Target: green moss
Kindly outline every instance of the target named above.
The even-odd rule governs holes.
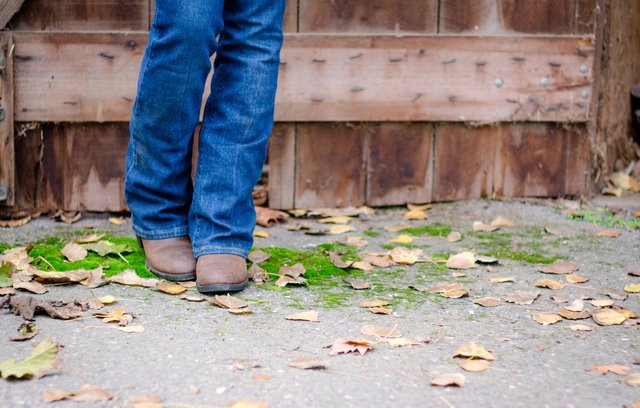
[[[306,269],[305,278],[310,285],[316,285],[321,284],[334,277],[345,277],[349,275],[349,271],[338,268],[332,264],[328,257],[323,253],[308,251],[303,251],[286,248],[274,247],[276,248],[261,248],[263,251],[272,255],[268,260],[260,264],[272,277],[277,277],[278,270],[283,266],[290,266],[300,262]],[[336,248],[337,244],[322,244],[327,246],[323,246],[322,251],[331,248]],[[348,254],[342,256],[347,259]]]
[[[609,211],[595,209],[597,210],[585,210],[569,215],[569,219],[579,221],[583,221],[596,224],[603,227],[630,229],[640,229],[640,219],[633,218],[629,219],[617,216],[613,213]]]
[[[452,232],[452,228],[442,223],[436,222],[429,224],[418,227],[413,227],[402,229],[400,232],[416,236],[423,236],[427,235],[432,236],[445,236]]]
[[[380,232],[371,230],[367,230],[363,231],[363,234],[370,237],[376,237],[380,236]]]
[[[550,264],[557,260],[563,258],[559,256],[546,256],[539,253],[516,250],[508,248],[501,248],[482,253],[482,255],[494,257],[498,259],[507,259],[534,264]]]
[[[347,260],[359,260],[358,253],[358,248],[339,243],[325,243],[317,246],[315,251],[326,254],[330,252],[335,252],[341,254],[341,258],[346,261]]]
[[[351,305],[352,295],[349,291],[344,290],[339,292],[328,292],[321,295],[318,299],[318,306],[325,308],[334,308],[347,306]]]

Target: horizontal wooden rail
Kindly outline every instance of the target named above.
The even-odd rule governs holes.
[[[374,35],[287,35],[283,49],[275,120],[282,121],[445,121],[505,122],[520,121],[583,122],[588,118],[593,82],[594,47],[591,39],[576,36],[558,37],[386,36]],[[147,33],[49,33],[15,32],[15,117],[16,121],[99,122],[128,121],[135,94],[139,66],[147,38]]]

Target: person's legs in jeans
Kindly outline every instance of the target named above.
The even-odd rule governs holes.
[[[189,220],[190,234],[195,255],[198,259],[198,285],[201,291],[239,290],[246,285],[246,269],[244,260],[253,243],[252,234],[255,224],[255,213],[251,192],[260,175],[266,152],[267,141],[272,128],[275,96],[279,64],[279,53],[282,42],[282,23],[285,0],[227,0],[224,6],[223,17],[224,27],[220,34],[215,62],[210,96],[206,105],[198,146],[198,165]]]

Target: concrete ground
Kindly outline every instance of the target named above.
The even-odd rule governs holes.
[[[350,222],[356,231],[337,235],[307,235],[300,231],[288,231],[286,223],[268,229],[269,238],[256,238],[256,247],[283,247],[312,250],[318,244],[343,240],[347,236],[361,236],[369,242],[361,251],[380,252],[397,233],[383,228],[404,222],[416,227],[438,222],[462,233],[464,239],[452,243],[443,237],[415,236],[412,244],[423,250],[425,255],[453,254],[468,250],[479,254],[498,249],[499,265],[481,265],[461,272],[467,276],[452,276],[453,271],[429,262],[376,270],[363,274],[374,288],[357,292],[346,285],[297,287],[279,291],[253,285],[236,296],[249,302],[253,315],[234,315],[207,302],[193,303],[152,289],[111,284],[91,290],[79,285],[53,286],[39,298],[66,300],[89,300],[111,294],[119,303],[106,309],[121,307],[136,316],[132,324],[144,326],[144,333],[123,333],[90,316],[66,322],[39,315],[35,319],[40,332],[31,342],[8,341],[23,320],[4,310],[0,312],[0,361],[25,358],[36,342],[51,338],[64,346],[58,353],[60,364],[42,378],[23,381],[0,380],[0,407],[80,406],[73,402],[46,403],[41,401],[42,392],[51,389],[76,390],[86,384],[101,386],[118,398],[91,406],[135,406],[131,397],[152,394],[162,398],[165,407],[221,407],[245,400],[267,403],[271,407],[630,407],[640,405],[640,388],[624,383],[640,372],[640,333],[638,319],[629,319],[621,325],[600,326],[591,319],[562,321],[545,327],[532,319],[532,314],[558,311],[577,299],[584,299],[584,310],[595,311],[589,300],[610,299],[623,308],[640,314],[639,294],[626,293],[626,299],[611,299],[607,287],[621,292],[626,285],[640,283],[640,278],[628,272],[640,272],[640,229],[606,227],[611,217],[600,222],[572,220],[559,202],[479,201],[434,205],[426,221],[404,221],[405,208],[378,210],[375,215],[359,217]],[[42,218],[16,229],[0,229],[0,242],[22,244],[47,236],[87,227],[112,230],[114,234],[129,234],[130,225],[114,226],[103,217],[87,217],[71,227]],[[536,270],[543,265],[518,258],[520,254],[564,258],[578,265],[576,274],[590,279],[584,283],[567,283],[564,276],[544,274]],[[461,346],[473,342],[481,345],[496,357],[488,370],[468,373],[457,365],[464,360],[452,357]],[[408,286],[418,284],[431,286],[440,281],[461,283],[471,291],[470,296],[452,300],[427,292],[410,291]],[[394,348],[381,339],[360,333],[367,324],[391,328],[424,344]],[[515,290],[540,291],[540,296],[530,305],[504,303],[496,307],[481,307],[472,300],[490,295],[504,300]],[[327,346],[339,338],[354,339],[360,337],[373,341],[373,349],[363,355],[349,354],[330,355]],[[489,222],[499,215],[516,222],[516,226],[485,234],[472,233],[473,221]],[[465,387],[434,387],[429,382],[445,372],[465,375]],[[377,297],[389,301],[392,315],[378,315],[358,306],[361,301]],[[322,359],[326,370],[304,370],[288,366],[298,356]],[[628,367],[628,376],[597,373],[591,367],[616,363]],[[318,312],[320,323],[285,320],[284,316],[312,309]],[[559,290],[536,288],[533,283],[542,278],[555,279],[565,286]],[[612,229],[622,233],[616,238],[598,236],[598,231]],[[592,331],[574,331],[569,328],[577,323],[594,327]],[[491,283],[495,277],[513,277],[513,282]],[[557,304],[550,296],[565,297],[570,303]],[[639,221],[628,210],[627,221]],[[305,219],[316,227],[327,227]]]

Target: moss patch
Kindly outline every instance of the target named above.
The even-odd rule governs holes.
[[[452,232],[452,228],[444,224],[437,222],[432,223],[418,227],[413,227],[402,229],[401,232],[412,235],[417,236],[425,236],[425,235],[438,237],[445,236]]]
[[[569,219],[594,223],[602,227],[632,229],[640,229],[640,219],[629,219],[617,216],[613,213],[603,210],[584,210],[569,215]]]

